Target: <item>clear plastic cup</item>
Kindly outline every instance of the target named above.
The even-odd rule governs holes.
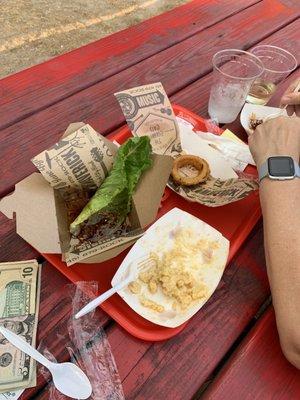
[[[251,87],[246,101],[253,104],[264,105],[268,102],[276,90],[277,85],[285,79],[297,66],[297,60],[291,53],[284,49],[275,46],[267,45],[260,45],[255,47],[251,51],[251,53],[258,57],[262,62],[264,66],[264,72],[259,78],[255,80]]]
[[[263,72],[263,65],[261,60],[253,54],[245,51],[234,49],[218,51],[213,57],[213,84],[211,88],[208,109],[209,114],[211,118],[219,123],[229,123],[235,120],[245,102],[248,93],[252,84]]]

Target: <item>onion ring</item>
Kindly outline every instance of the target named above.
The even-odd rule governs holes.
[[[199,157],[191,155],[181,155],[174,160],[173,168],[171,174],[174,181],[178,184],[186,186],[191,186],[200,183],[204,182],[208,179],[210,172],[209,164],[203,159]],[[180,172],[180,168],[187,166],[186,167],[190,166],[197,170],[197,176],[185,176]]]

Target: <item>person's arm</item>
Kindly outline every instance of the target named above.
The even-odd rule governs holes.
[[[282,349],[287,359],[295,366],[300,369],[300,179],[298,178],[291,181],[272,181],[268,179],[264,179],[261,184],[260,191],[261,204],[264,223],[264,236],[266,260],[277,324]]]
[[[296,178],[289,181],[273,181],[265,177],[260,183],[260,195],[264,226],[264,237],[267,268],[278,330],[282,349],[287,359],[296,367],[300,369],[300,179]],[[250,148],[258,167],[270,156],[284,155],[292,157],[299,162],[300,146],[300,118],[278,118],[269,121],[257,128],[253,135],[249,139]]]

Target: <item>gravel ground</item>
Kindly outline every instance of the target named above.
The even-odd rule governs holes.
[[[121,30],[180,5],[189,2],[187,0],[100,0],[6,0],[1,2],[0,25],[0,78],[36,64],[101,38],[117,31]]]

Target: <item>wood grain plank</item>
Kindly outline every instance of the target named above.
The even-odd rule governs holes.
[[[154,17],[139,24],[90,44],[6,78],[0,81],[0,127],[8,126],[30,115],[79,91],[105,79],[183,40],[252,5],[260,0],[195,0],[161,15]]]
[[[276,325],[274,311],[272,307],[270,307],[236,350],[223,369],[201,398],[204,400],[257,400],[264,399],[291,400],[300,398],[300,371],[291,365],[285,358],[281,350]]]
[[[161,80],[170,96],[210,71],[211,65],[206,62],[214,52],[228,46],[232,47],[248,48],[297,16],[297,11],[283,6],[275,0],[265,0],[218,24],[190,38],[183,42],[140,63],[133,67],[98,84],[23,120],[0,132],[2,143],[0,150],[1,163],[3,163],[4,173],[0,183],[0,197],[11,191],[15,183],[35,170],[29,159],[57,141],[70,122],[82,120],[89,123],[101,133],[108,133],[123,123],[124,119],[121,111],[113,95],[115,91],[135,85]],[[203,101],[199,93],[191,109],[197,109],[197,102]],[[255,16],[267,14],[264,24]],[[269,12],[271,3],[275,7]]]
[[[183,332],[170,340],[160,343],[148,344],[148,348],[144,344],[126,334],[118,325],[114,325],[108,335],[120,374],[122,378],[126,399],[161,399],[184,400],[191,399],[201,385],[207,378],[257,311],[269,293],[263,253],[262,227],[259,225],[244,245],[239,254],[226,269],[220,284],[217,290],[209,301],[189,323]]]
[[[255,276],[259,276],[260,281],[263,287],[264,286],[265,288],[266,283],[265,283],[263,278],[265,274],[258,272],[261,271],[259,267],[254,268],[252,265],[252,272]],[[134,347],[133,354],[137,354],[134,359],[136,361],[138,361],[140,359],[141,353],[138,353],[139,350],[135,351],[136,347]],[[128,337],[129,340],[128,341],[126,340],[125,342],[127,346],[129,346],[130,340],[132,338]],[[115,344],[117,341],[117,336],[115,336]],[[127,372],[128,371],[128,367],[126,367]],[[195,327],[194,327],[194,329],[199,329]],[[123,372],[124,371],[126,373],[124,368]],[[141,352],[143,351],[142,349]],[[256,272],[253,272],[254,271]],[[124,354],[124,351],[123,352]]]
[[[36,251],[28,244],[16,233],[15,222],[11,220],[8,220],[0,211],[0,262],[6,262],[26,260],[32,259],[40,257],[40,254]]]

